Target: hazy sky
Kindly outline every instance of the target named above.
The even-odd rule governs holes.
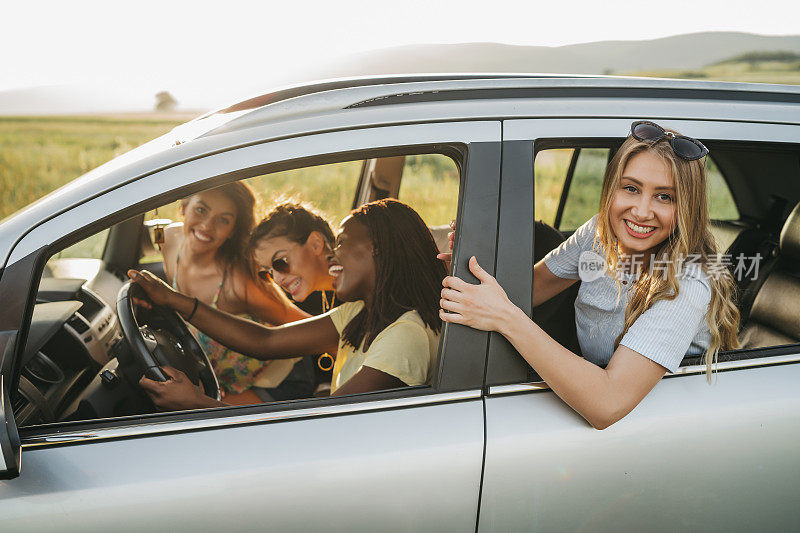
[[[476,2],[462,1],[409,0],[388,2],[353,0],[280,2],[228,0],[207,3],[178,0],[117,2],[106,0],[35,1],[6,0],[1,10],[4,26],[0,32],[0,90],[46,85],[83,84],[145,92],[149,102],[154,91],[168,89],[184,104],[204,103],[217,97],[226,99],[293,79],[348,54],[393,46],[424,43],[493,42],[512,44],[553,46],[600,40],[639,40],[700,31],[743,31],[773,35],[800,34],[800,2],[763,0],[757,2],[736,0],[652,1],[625,2],[615,0],[526,2],[498,0]]]

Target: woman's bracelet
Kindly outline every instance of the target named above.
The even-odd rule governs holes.
[[[189,322],[192,318],[197,310],[199,304],[199,300],[195,296],[194,301],[194,305],[192,310],[189,315],[185,318],[185,321]]]

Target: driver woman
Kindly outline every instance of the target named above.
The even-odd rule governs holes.
[[[336,354],[331,387],[331,395],[342,395],[430,383],[435,363],[441,322],[438,313],[439,294],[442,280],[446,274],[444,264],[436,258],[437,248],[428,228],[413,209],[396,200],[383,200],[367,204],[353,211],[342,221],[329,264],[336,296],[346,303],[325,314],[279,327],[266,327],[222,312],[203,302],[173,290],[148,272],[128,271],[131,279],[142,286],[153,302],[176,310],[194,325],[219,342],[259,360],[313,355],[324,352]],[[143,378],[140,383],[159,407],[166,409],[182,409],[225,405],[204,395],[179,371],[167,367],[163,370],[172,378],[163,383]]]
[[[218,188],[200,192],[182,200],[179,205],[183,223],[170,226],[166,229],[163,251],[166,279],[175,290],[196,298],[211,307],[252,320],[262,321],[271,324],[280,324],[304,318],[308,315],[295,307],[273,283],[258,279],[248,248],[248,239],[253,228],[256,198],[251,188],[242,182],[234,182]],[[289,360],[272,363],[251,358],[218,343],[201,332],[194,331],[204,350],[208,355],[227,402],[231,404],[253,404],[271,400],[268,391],[281,395],[281,383],[292,370],[295,361]],[[292,397],[309,396],[314,389],[311,374],[285,384],[293,389],[284,392]]]

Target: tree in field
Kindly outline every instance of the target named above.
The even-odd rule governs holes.
[[[162,112],[168,112],[173,111],[176,107],[178,103],[176,99],[167,91],[162,91],[155,94],[156,102],[155,107],[155,111]]]

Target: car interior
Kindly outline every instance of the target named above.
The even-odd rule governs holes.
[[[175,202],[151,213],[143,213],[115,225],[53,256],[43,271],[22,363],[18,390],[11,400],[19,427],[68,421],[100,419],[155,412],[152,403],[136,384],[147,363],[142,357],[148,349],[132,346],[124,329],[146,323],[152,336],[174,336],[194,358],[191,365],[180,367],[212,397],[220,392],[196,342],[174,318],[140,308],[122,292],[127,268],[145,268],[164,277],[154,232],[175,218]],[[737,278],[741,349],[720,355],[720,361],[755,358],[775,354],[775,348],[800,343],[800,328],[797,321],[800,293],[800,151],[779,146],[709,141],[715,184],[727,188],[723,193],[709,192],[710,196],[732,204],[712,212],[712,227],[720,252],[759,259],[747,276]],[[596,211],[604,165],[617,145],[606,140],[582,140],[567,148],[561,139],[535,145],[536,214],[534,252],[536,262],[557,246]],[[342,179],[336,222],[351,208],[376,199],[396,197],[419,210],[440,250],[447,250],[448,221],[456,215],[460,170],[455,160],[442,154],[431,154],[446,161],[426,164],[418,153],[345,162],[355,169]],[[579,283],[532,311],[535,320],[555,339],[578,354],[573,305]],[[539,169],[554,150],[564,150],[556,187],[548,191],[539,188]],[[255,188],[262,191],[278,188],[276,182],[290,183],[308,169],[297,169]],[[422,199],[435,200],[443,190],[447,205],[435,211]],[[288,192],[313,201],[302,188],[289,187]],[[176,365],[176,354],[162,353],[164,361]],[[685,359],[682,366],[700,364],[699,357]],[[310,297],[308,311],[314,315],[317,298]],[[317,376],[321,383],[330,377],[320,369]],[[592,157],[581,161],[581,153]]]

